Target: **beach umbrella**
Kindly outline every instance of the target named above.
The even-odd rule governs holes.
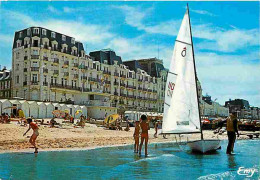
[[[77,110],[75,113],[76,116],[77,114],[82,113],[82,110]]]
[[[119,114],[113,114],[108,116],[107,116],[104,121],[105,123],[109,123],[110,124],[116,121],[120,116]]]

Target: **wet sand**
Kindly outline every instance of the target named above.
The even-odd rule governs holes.
[[[40,151],[67,150],[77,150],[90,149],[98,147],[121,145],[128,145],[134,143],[133,136],[134,128],[131,126],[130,131],[126,132],[127,131],[108,130],[102,127],[98,127],[94,124],[85,123],[87,125],[83,128],[75,128],[71,125],[65,125],[61,128],[49,128],[49,126],[45,126],[43,125],[39,126],[39,132],[40,134],[36,141]],[[30,151],[35,150],[29,147],[33,146],[28,142],[33,130],[30,130],[24,137],[23,134],[29,128],[21,126],[15,122],[10,123],[12,124],[0,124],[0,153],[11,152]],[[167,135],[167,139],[165,139],[160,135],[155,139],[153,135],[155,131],[152,127],[149,133],[149,143],[158,143],[175,141],[175,135]],[[217,136],[211,131],[203,131],[204,139],[227,139],[226,133]],[[182,136],[182,140],[187,140],[187,137],[190,140],[195,140],[200,138],[200,134],[194,134],[183,137]],[[249,139],[247,136],[243,135],[238,139]],[[249,132],[239,132],[244,134]]]

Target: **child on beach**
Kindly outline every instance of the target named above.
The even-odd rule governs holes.
[[[148,135],[149,125],[149,121],[147,121],[147,119],[146,115],[142,115],[141,118],[142,122],[141,120],[140,126],[142,130],[141,137],[141,141],[139,149],[139,156],[141,156],[141,152],[144,139],[145,141],[145,155],[147,158],[148,154],[147,150],[148,140]]]
[[[138,153],[139,144],[139,140],[140,128],[140,122],[138,121],[136,121],[135,126],[135,128],[133,136],[135,141],[134,148],[134,153]]]
[[[29,141],[33,146],[35,148],[35,152],[33,153],[38,153],[38,148],[36,146],[35,142],[39,134],[38,129],[39,129],[36,123],[32,122],[32,118],[28,118],[27,121],[28,125],[29,123],[29,129],[22,135],[25,136],[28,131],[32,128],[33,129],[33,133]]]

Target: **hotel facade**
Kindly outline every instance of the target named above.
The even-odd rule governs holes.
[[[70,103],[87,106],[89,116],[95,118],[104,118],[105,115],[130,110],[156,112],[163,112],[163,108],[166,78],[167,76],[167,71],[163,66],[162,61],[155,58],[138,61],[134,60],[123,62],[120,56],[117,56],[114,51],[109,49],[91,52],[90,56],[86,54],[82,43],[77,41],[72,37],[40,27],[32,27],[15,32],[12,55],[12,96],[23,98],[27,100],[56,102],[65,103]],[[144,67],[148,68],[145,72]]]

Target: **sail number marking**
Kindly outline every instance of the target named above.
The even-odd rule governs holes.
[[[185,57],[186,55],[186,47],[184,47],[182,52],[181,53],[182,57]]]
[[[167,95],[172,97],[172,95],[175,85],[173,82],[169,82],[168,87]]]

